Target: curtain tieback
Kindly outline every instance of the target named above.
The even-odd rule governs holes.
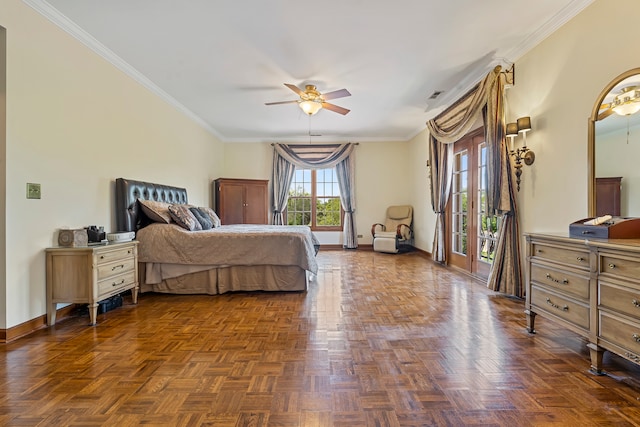
[[[345,210],[344,212],[347,213],[352,214],[356,211],[354,210]]]

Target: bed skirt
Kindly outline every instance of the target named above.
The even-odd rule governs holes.
[[[213,295],[236,291],[303,291],[307,290],[310,273],[297,266],[260,265],[256,266],[234,266],[214,268],[165,279],[157,283],[150,284],[146,283],[146,263],[139,263],[139,273],[140,293],[153,292],[177,294],[206,294]]]

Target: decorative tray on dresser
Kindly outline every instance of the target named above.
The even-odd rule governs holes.
[[[640,364],[640,239],[583,239],[570,237],[566,234],[525,233],[527,245],[526,290],[526,310],[528,331],[534,333],[534,317],[539,314],[560,323],[587,339],[591,355],[591,369],[596,373],[602,373],[602,357],[605,350],[615,353],[630,361]]]

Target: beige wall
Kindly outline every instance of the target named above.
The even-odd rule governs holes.
[[[531,115],[533,128],[526,141],[536,154],[535,164],[524,168],[522,187],[519,196],[522,231],[568,231],[569,223],[588,216],[587,178],[587,120],[599,94],[613,78],[627,70],[638,66],[638,50],[635,43],[640,37],[640,27],[636,25],[616,25],[622,17],[640,15],[640,2],[633,0],[596,0],[595,2],[528,53],[516,61],[516,85],[507,92],[508,121],[524,115]]]
[[[198,204],[211,204],[210,180],[218,176],[223,169],[224,146],[209,133],[30,8],[18,0],[3,0],[0,24],[7,29],[7,100],[6,193],[6,273],[1,279],[3,288],[0,292],[7,299],[0,309],[0,328],[8,328],[45,314],[45,267],[44,249],[56,241],[56,230],[63,226],[78,227],[95,224],[113,231],[114,179],[121,176],[188,187],[191,201]],[[41,183],[43,197],[39,200],[26,200],[26,182]]]

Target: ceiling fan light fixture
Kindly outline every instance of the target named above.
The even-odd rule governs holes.
[[[311,100],[303,100],[305,101],[300,101],[298,104],[300,107],[305,113],[306,114],[310,116],[315,114],[322,109],[322,103],[317,101]]]
[[[640,89],[636,86],[628,86],[630,87],[623,88],[621,93],[615,96],[611,104],[612,110],[619,115],[630,115],[640,111]]]

